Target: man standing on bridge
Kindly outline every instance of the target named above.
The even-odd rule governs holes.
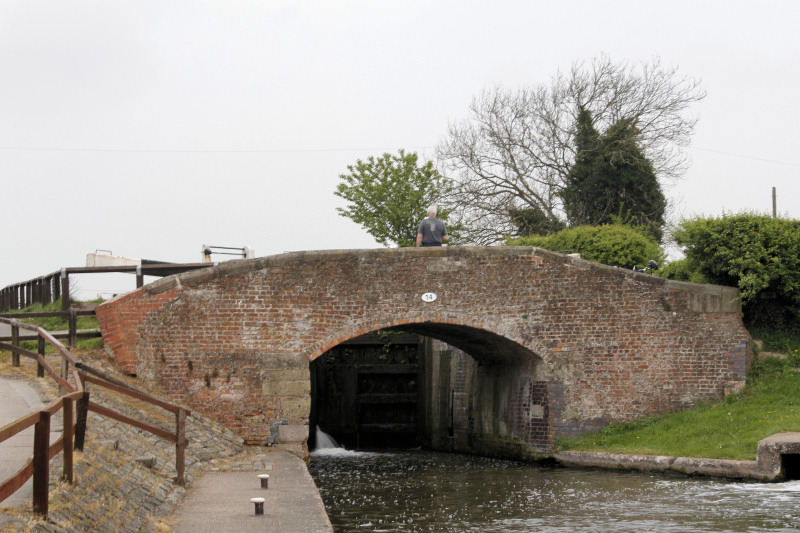
[[[437,210],[437,206],[433,205],[427,208],[427,216],[420,224],[416,240],[416,246],[421,247],[442,246],[442,243],[448,240],[447,230],[443,222],[436,218]]]

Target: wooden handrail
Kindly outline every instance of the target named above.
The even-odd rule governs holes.
[[[177,439],[175,435],[167,431],[152,425],[141,422],[103,406],[90,401],[89,404],[89,410],[108,417],[149,432],[173,443],[177,443]]]
[[[15,350],[18,354],[23,355],[37,361],[60,386],[72,392],[76,391],[71,384],[70,384],[56,372],[52,368],[43,357],[36,353],[20,347],[18,347],[8,343],[0,342],[0,349]]]
[[[32,312],[0,313],[0,318],[4,318],[11,319],[20,318],[24,319],[29,318],[69,317],[70,311],[51,311],[47,312]],[[90,316],[95,314],[94,309],[77,309],[73,312],[78,316]]]
[[[55,335],[37,326],[22,321],[22,319],[30,318],[53,317],[67,317],[69,321],[68,329],[66,334],[61,334],[62,337],[66,336],[69,340],[70,346],[74,345],[77,338],[92,338],[101,336],[99,329],[86,332],[78,332],[76,322],[71,316],[90,316],[95,314],[94,310],[75,311],[74,309],[67,312],[27,313],[0,313],[0,322],[8,324],[12,326],[12,333],[14,328],[22,329],[33,332],[37,332],[41,338],[43,331],[48,339],[56,339]],[[59,342],[53,345],[63,354],[63,345]],[[67,359],[72,358],[72,355],[67,351]]]
[[[91,382],[115,391],[146,402],[156,405],[174,413],[177,413],[181,408],[172,404],[170,404],[147,394],[132,388],[102,379],[97,378],[92,376],[86,375],[85,378],[87,382]]]
[[[0,322],[4,322],[17,327],[35,332],[39,330],[38,326],[28,324],[19,320],[10,318],[6,318],[0,315]]]
[[[176,454],[177,484],[185,485],[185,449],[188,442],[185,437],[185,423],[188,410],[156,398],[94,368],[75,358],[71,352],[49,332],[39,327],[24,323],[17,319],[0,316],[0,321],[12,325],[12,343],[0,342],[0,349],[9,349],[15,357],[14,366],[19,366],[19,355],[37,360],[41,377],[45,372],[66,392],[38,411],[26,415],[0,428],[0,443],[30,427],[35,426],[33,458],[11,477],[0,483],[0,502],[4,501],[33,476],[33,510],[46,516],[48,512],[49,461],[60,452],[64,453],[62,478],[69,483],[73,483],[73,448],[82,448],[84,437],[86,414],[89,410],[144,430],[176,444]],[[163,408],[176,414],[176,429],[173,433],[148,423],[139,421],[88,400],[89,394],[84,387],[85,381]],[[64,413],[64,435],[53,443],[49,442],[51,417],[63,409]],[[20,347],[19,328],[36,332],[39,343],[39,353]],[[44,342],[49,342],[59,353],[62,359],[62,374],[57,373],[44,357]],[[69,364],[73,365],[72,375],[75,385],[69,383]],[[76,422],[74,414],[74,404],[78,400],[78,416]]]
[[[0,502],[2,502],[24,485],[26,481],[32,477],[33,471],[33,463],[29,461],[19,470],[13,475],[0,484]]]
[[[0,443],[32,426],[40,420],[40,412],[33,412],[18,419],[0,428]]]
[[[54,337],[48,332],[42,328],[37,328],[37,332],[59,351],[63,358],[70,362],[71,364],[76,365],[78,362],[76,358],[66,349],[63,344]]]

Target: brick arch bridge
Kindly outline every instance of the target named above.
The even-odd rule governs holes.
[[[529,247],[445,247],[302,252],[238,261],[165,278],[100,305],[96,310],[106,346],[122,368],[166,392],[170,397],[218,419],[253,443],[306,441],[310,406],[310,362],[338,344],[375,330],[398,329],[439,339],[470,355],[428,360],[429,410],[451,413],[429,419],[424,441],[437,448],[514,457],[539,457],[550,453],[553,439],[598,429],[612,421],[625,421],[656,412],[685,408],[700,400],[718,399],[743,386],[750,350],[736,289],[676,282]],[[425,293],[437,296],[434,301],[423,301]],[[441,436],[449,424],[450,437]]]

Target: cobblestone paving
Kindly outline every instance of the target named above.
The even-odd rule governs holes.
[[[188,490],[176,484],[175,445],[149,433],[91,412],[88,419],[86,441],[83,452],[74,452],[74,485],[60,481],[62,470],[61,453],[51,460],[49,513],[45,520],[32,513],[30,501],[24,508],[0,508],[0,532],[40,532],[65,533],[93,531],[98,532],[169,532],[172,528],[171,517]],[[187,417],[186,485],[189,489],[194,479],[207,471],[269,471],[272,467],[266,448],[245,448],[241,438],[212,421],[193,414]],[[88,388],[93,401],[139,420],[150,422],[166,430],[174,432],[175,417],[172,413],[100,388],[91,384]],[[35,378],[35,364],[24,361],[19,370],[2,363],[11,356],[6,352],[0,358],[0,371],[5,375],[35,383],[45,399],[52,400],[58,394],[49,381]],[[142,385],[134,379],[123,377],[101,356],[81,353],[78,357],[142,390]]]

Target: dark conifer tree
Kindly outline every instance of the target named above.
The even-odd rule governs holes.
[[[662,239],[666,201],[651,164],[637,143],[638,130],[633,119],[622,119],[613,124],[602,136],[595,130],[589,110],[581,109],[578,118],[576,134],[577,156],[561,195],[570,225],[597,225],[618,222],[644,227],[651,236],[658,241]]]

